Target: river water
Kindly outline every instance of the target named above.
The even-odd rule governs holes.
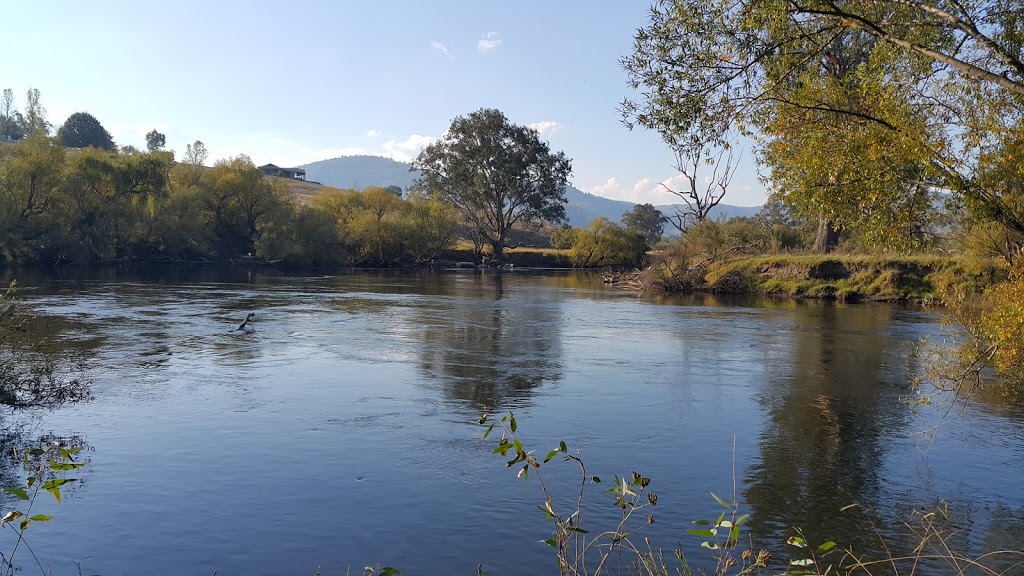
[[[21,272],[18,296],[34,316],[33,327],[84,358],[95,400],[28,418],[23,436],[59,435],[84,446],[85,468],[62,504],[40,501],[54,521],[29,527],[29,543],[43,565],[65,574],[129,574],[359,574],[366,565],[391,565],[409,574],[511,574],[558,573],[550,548],[538,542],[551,536],[535,477],[524,483],[491,452],[497,437],[481,439],[480,414],[514,412],[523,444],[543,455],[563,439],[605,483],[635,470],[653,479],[656,522],[642,531],[657,548],[681,547],[695,564],[712,560],[686,528],[721,511],[709,493],[728,498],[734,492],[754,540],[785,557],[785,539],[799,527],[811,541],[831,540],[877,556],[880,534],[899,552],[915,510],[948,506],[955,544],[969,552],[1021,547],[1024,536],[1024,410],[979,398],[941,418],[947,403],[911,408],[908,384],[921,370],[912,352],[922,337],[942,338],[937,314],[905,307],[702,297],[649,299],[607,288],[595,276],[574,273],[362,272],[317,276],[244,271],[113,270],[76,276]],[[572,466],[556,459],[542,468],[560,510],[572,509],[578,487]],[[619,514],[601,485],[586,492],[589,528],[608,528]],[[256,313],[252,333],[228,333],[250,310]],[[19,551],[22,564],[36,570],[31,557]],[[0,542],[10,550],[10,532]]]

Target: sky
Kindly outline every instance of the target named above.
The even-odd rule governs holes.
[[[572,185],[596,195],[639,203],[667,204],[679,200],[664,188],[683,189],[671,152],[654,132],[624,128],[617,107],[630,93],[619,59],[631,53],[634,33],[647,23],[648,0],[525,0],[517,2],[433,0],[295,1],[177,0],[165,2],[50,0],[43,14],[39,3],[5,2],[4,20],[23,24],[6,27],[0,38],[0,88],[12,88],[22,109],[28,88],[38,88],[50,122],[57,126],[73,113],[81,111],[94,115],[120,144],[145,148],[145,134],[154,128],[167,136],[167,147],[182,155],[187,144],[200,139],[210,152],[210,161],[246,153],[257,165],[271,163],[288,167],[345,155],[370,154],[407,162],[444,133],[453,119],[482,108],[498,108],[515,124],[533,126],[552,147],[573,159]],[[742,150],[741,163],[724,203],[746,206],[760,205],[766,197],[750,150]]]

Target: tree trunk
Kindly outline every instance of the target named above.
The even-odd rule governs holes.
[[[841,226],[836,224],[825,216],[824,214],[820,214],[819,219],[819,224],[813,250],[817,253],[828,253],[833,251],[838,247],[841,231]]]
[[[504,245],[504,238],[500,237],[495,241],[491,242],[492,250],[492,262],[496,265],[500,266],[502,262]]]

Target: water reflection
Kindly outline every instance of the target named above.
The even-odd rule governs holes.
[[[912,368],[905,363],[905,353],[884,336],[895,321],[896,308],[865,306],[854,310],[832,305],[822,305],[789,317],[791,325],[786,334],[790,355],[767,365],[765,385],[757,400],[767,413],[766,426],[759,441],[760,459],[747,470],[745,498],[753,512],[750,526],[761,542],[781,543],[799,527],[814,541],[834,540],[860,551],[877,548],[876,526],[862,508],[877,509],[886,480],[884,464],[889,444],[906,433],[906,408],[899,400],[900,390],[912,379]],[[861,506],[842,513],[841,508],[856,503]]]
[[[519,406],[528,402],[532,389],[560,379],[562,367],[561,326],[558,301],[550,292],[539,292],[528,301],[505,298],[505,276],[501,274],[477,274],[456,285],[455,298],[438,308],[423,308],[418,322],[421,326],[420,369],[442,386],[442,393],[447,400],[463,403],[476,412]]]

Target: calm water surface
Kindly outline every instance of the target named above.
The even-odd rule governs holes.
[[[908,358],[919,338],[940,334],[937,315],[893,306],[754,301],[723,302],[708,298],[649,300],[606,288],[592,276],[572,274],[414,273],[368,272],[326,276],[292,276],[269,273],[115,272],[69,278],[31,273],[19,275],[20,298],[39,316],[37,323],[85,356],[96,400],[38,417],[28,433],[73,436],[85,445],[89,466],[62,506],[44,503],[55,521],[30,528],[34,552],[57,573],[106,574],[314,574],[358,574],[366,564],[394,565],[408,574],[475,574],[478,563],[493,574],[557,573],[549,548],[537,542],[549,536],[548,525],[535,506],[543,501],[535,482],[523,483],[491,451],[476,421],[482,412],[515,411],[523,442],[544,454],[561,439],[580,450],[590,473],[607,478],[637,470],[650,477],[660,500],[648,535],[661,547],[680,545],[699,561],[699,540],[685,533],[695,519],[718,516],[708,492],[729,495],[733,480],[755,538],[776,548],[798,526],[812,537],[876,551],[877,530],[899,541],[899,518],[946,499],[964,549],[1019,548],[1024,535],[1024,415],[1019,409],[979,400],[945,418],[934,443],[918,434],[938,422],[940,407],[911,410],[902,399],[919,368]],[[576,482],[566,464],[551,463],[551,482],[568,507]],[[616,518],[607,496],[593,490],[592,527]],[[252,334],[227,334],[249,310],[257,313]],[[862,508],[838,512],[856,501]]]

